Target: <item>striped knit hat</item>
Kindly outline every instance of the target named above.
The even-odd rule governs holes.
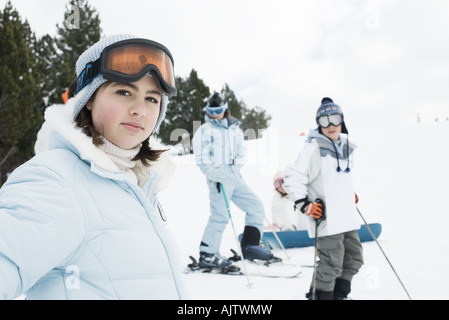
[[[78,77],[85,68],[88,63],[95,61],[99,58],[104,48],[112,44],[123,40],[134,39],[137,37],[127,34],[118,34],[106,37],[100,40],[85,51],[78,59],[76,63],[76,73]],[[75,121],[79,113],[85,106],[91,97],[100,86],[107,81],[101,73],[90,82],[77,93],[77,100],[73,112],[73,118]],[[168,97],[162,90],[161,106],[159,116],[154,129],[153,132],[157,131],[163,119],[164,119],[168,102]],[[158,84],[160,80],[156,79],[156,84]],[[150,76],[154,76],[150,73],[146,74]]]
[[[339,105],[335,104],[331,98],[325,97],[321,100],[321,104],[316,113],[316,121],[317,119],[324,115],[335,114],[340,114],[343,118],[344,119],[344,116],[342,111]],[[348,130],[347,129],[344,121],[342,123],[342,133],[348,134]]]

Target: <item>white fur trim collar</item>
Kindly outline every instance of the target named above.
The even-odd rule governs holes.
[[[66,105],[58,104],[48,107],[45,111],[45,121],[38,134],[35,149],[36,154],[47,150],[49,146],[49,139],[52,132],[56,133],[73,146],[79,154],[80,158],[103,169],[114,172],[121,170],[116,166],[108,155],[92,143],[92,139],[84,134],[75,124],[73,120],[73,108],[77,101],[76,96],[68,100]],[[168,152],[164,152],[155,163],[154,161],[149,167],[143,165],[140,161],[137,161],[135,166],[132,170],[134,171],[138,179],[138,185],[143,186],[148,180],[151,173],[156,173],[159,177],[158,182],[155,188],[155,192],[162,190],[167,186],[169,180],[175,169],[175,165],[172,161]],[[152,137],[149,145],[156,150],[167,149],[167,147]]]

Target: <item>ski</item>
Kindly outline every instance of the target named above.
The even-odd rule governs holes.
[[[268,266],[274,263],[278,263],[283,261],[281,258],[274,256],[271,259],[267,260],[255,260],[257,259],[251,260],[246,260],[259,265],[261,265]],[[230,249],[233,255],[229,258],[228,259],[235,262],[240,261],[241,261],[241,258],[235,250],[231,249]]]
[[[213,268],[207,267],[205,268],[200,266],[199,262],[193,257],[189,256],[192,262],[191,263],[187,265],[187,272],[185,273],[193,272],[212,273],[220,274],[239,275],[244,273],[240,272],[240,267],[239,267],[235,265],[231,265],[226,268]]]
[[[287,271],[271,272],[271,269],[268,273],[253,271],[254,272],[249,272],[249,276],[254,277],[276,278],[281,278],[288,279],[295,278],[299,277],[302,273],[302,271],[298,271],[296,270],[292,272],[293,271]]]
[[[272,278],[295,278],[301,275],[302,271],[296,267],[290,266],[283,266],[281,263],[282,259],[275,257],[267,261],[253,260],[255,261],[245,260],[249,277],[250,276]],[[241,258],[236,254],[234,250],[230,250],[235,254],[230,258],[234,263],[227,268],[223,269],[217,268],[204,268],[200,267],[199,263],[194,257],[190,256],[191,262],[184,271],[185,274],[194,273],[216,274],[227,275],[239,275],[237,276],[245,275],[241,270],[240,264],[242,263]]]
[[[244,276],[245,274],[241,271],[224,271],[219,269],[213,268],[205,268],[193,270],[187,267],[184,273],[187,274],[197,273],[206,274],[226,275],[233,276]],[[302,271],[291,272],[285,273],[286,272],[279,273],[281,272],[273,273],[268,273],[253,271],[249,271],[249,276],[252,277],[278,278],[284,278],[286,279],[299,277],[302,273]]]

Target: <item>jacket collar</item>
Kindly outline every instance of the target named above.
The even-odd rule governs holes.
[[[308,140],[309,142],[314,139],[316,140],[321,149],[325,149],[332,152],[338,152],[342,157],[347,152],[347,156],[351,154],[356,147],[356,145],[349,141],[346,134],[340,134],[340,142],[338,143],[333,142],[328,138],[324,135],[319,132],[317,128],[309,131]],[[348,147],[345,145],[349,143]]]
[[[232,116],[229,116],[220,120],[213,119],[205,115],[204,117],[205,121],[225,128],[229,128],[234,125],[240,125],[240,121],[236,118]]]

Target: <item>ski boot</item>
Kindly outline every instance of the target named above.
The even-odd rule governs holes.
[[[249,260],[262,260],[267,261],[273,259],[273,255],[268,248],[264,247],[259,244],[261,237],[259,230],[255,227],[251,226],[245,226],[241,241],[241,246],[243,258]]]
[[[306,295],[306,298],[309,300],[334,300],[334,292],[332,291],[324,291],[316,290],[315,295],[315,299],[313,296],[312,289],[311,287],[309,291]]]
[[[220,254],[208,253],[201,251],[200,254],[199,263],[199,267],[207,269],[208,268],[213,269],[215,269],[213,268],[226,270],[227,269],[232,265],[231,261],[226,258],[219,255]]]
[[[273,254],[266,248],[262,246],[258,245],[243,245],[241,246],[243,257],[248,260],[256,260],[254,259],[261,260],[270,260],[273,258]]]
[[[353,300],[347,296],[351,291],[351,282],[347,280],[341,278],[337,278],[335,281],[334,291],[334,295],[333,299],[336,300]]]

